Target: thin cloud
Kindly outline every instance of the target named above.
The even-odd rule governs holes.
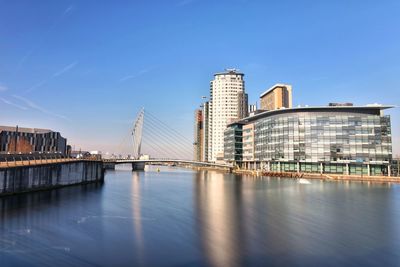
[[[67,72],[76,66],[79,63],[76,61],[66,66],[60,70],[58,71],[54,74],[53,73],[53,77],[56,77],[61,75]]]
[[[42,38],[29,50],[28,51],[21,59],[18,63],[17,67],[17,71],[19,71],[22,67],[26,60],[27,61],[31,56],[31,55],[41,48],[44,43],[46,38],[45,37],[52,31],[63,21],[64,17],[74,9],[74,5],[69,5],[59,17],[57,17],[53,24],[49,27],[45,34],[46,35],[42,35]]]
[[[0,92],[7,91],[8,89],[6,86],[0,85]]]
[[[150,70],[151,72],[151,68],[147,69],[144,69],[140,71],[137,73],[130,75],[125,76],[120,79],[119,82],[124,82],[131,79],[139,77],[149,72]]]
[[[41,112],[45,114],[49,115],[63,119],[68,120],[68,119],[66,116],[55,113],[48,110],[38,105],[32,101],[21,96],[15,95],[13,95],[13,97],[21,101],[27,105],[28,107]]]
[[[2,98],[0,98],[0,100],[6,104],[11,105],[9,106],[13,106],[19,109],[23,110],[27,110],[27,108],[23,106],[16,104],[6,99]]]
[[[75,6],[71,5],[67,8],[66,8],[63,14],[63,16],[69,13],[70,12],[75,8],[73,7]]]
[[[46,84],[51,80],[67,72],[73,68],[78,64],[78,61],[76,61],[64,67],[56,72],[49,78],[43,80],[26,90],[25,93],[28,93],[33,91],[41,87]]]
[[[46,79],[42,81],[29,88],[29,89],[24,92],[27,93],[28,93],[38,88],[43,86],[44,85],[48,82],[48,79]]]

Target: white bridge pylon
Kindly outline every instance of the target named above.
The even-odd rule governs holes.
[[[138,114],[133,126],[132,132],[133,146],[133,158],[135,159],[139,159],[141,155],[142,137],[143,128],[144,120],[145,110],[143,107],[140,112]]]
[[[143,154],[153,158],[183,159],[187,160],[193,158],[193,141],[189,139],[178,130],[173,128],[170,123],[165,123],[152,114],[147,109],[146,111],[142,108],[133,123],[133,127],[129,132],[132,136],[133,146],[129,145],[132,158],[135,159],[139,159]],[[178,122],[180,120],[174,120]]]

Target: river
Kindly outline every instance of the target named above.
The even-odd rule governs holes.
[[[193,171],[188,169],[161,167],[158,173],[156,167],[147,168],[146,172],[133,172],[124,168],[114,171],[107,171],[104,183],[69,187],[56,190],[0,198],[0,266],[30,266],[260,266],[400,266],[400,186],[359,183],[332,182],[319,180],[310,180],[312,184],[302,184],[294,179],[274,178],[229,174],[213,171]]]

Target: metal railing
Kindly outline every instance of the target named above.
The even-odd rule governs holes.
[[[24,156],[24,157],[15,155],[17,156],[7,157],[9,158],[3,158],[0,162],[0,168],[12,167],[23,166],[28,166],[45,164],[60,163],[64,162],[81,161],[92,161],[97,160],[99,159],[91,158],[75,158],[59,155],[54,155],[50,156],[46,155],[32,156]]]

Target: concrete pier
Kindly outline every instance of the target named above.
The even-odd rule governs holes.
[[[115,162],[107,161],[103,161],[103,168],[107,170],[115,170],[115,166],[116,166]]]
[[[135,171],[144,171],[145,167],[145,163],[144,162],[141,162],[137,163],[132,163],[132,170]]]
[[[19,193],[35,191],[56,188],[70,185],[104,181],[103,163],[100,161],[76,161],[41,164],[0,168],[0,196]]]

